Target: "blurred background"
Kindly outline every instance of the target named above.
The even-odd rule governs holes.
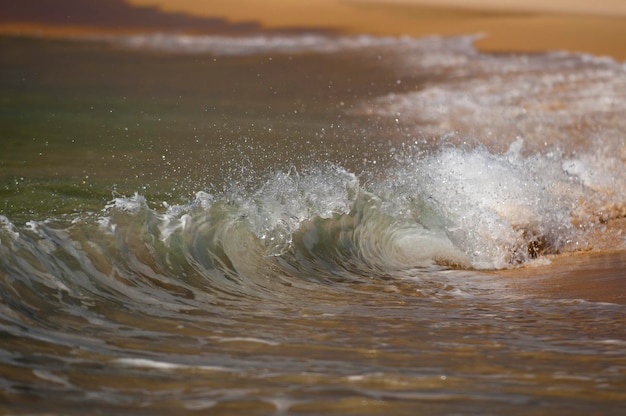
[[[292,32],[363,33],[381,35],[403,35],[420,36],[433,34],[448,35],[480,33],[484,36],[475,44],[479,49],[491,51],[528,51],[561,50],[588,52],[597,55],[609,55],[620,60],[626,59],[626,2],[619,0],[512,0],[506,1],[484,0],[262,0],[205,1],[197,0],[108,0],[92,1],[70,0],[24,0],[19,2],[0,0],[0,33],[59,35],[75,35],[94,32],[120,33],[154,31],[172,31],[196,34],[218,33],[234,35],[259,31],[280,32]]]

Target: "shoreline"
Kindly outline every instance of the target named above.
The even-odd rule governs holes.
[[[489,8],[438,6],[416,2],[377,2],[355,1],[351,2],[321,1],[313,6],[303,5],[284,6],[284,0],[274,0],[268,7],[269,11],[264,14],[260,11],[257,20],[250,21],[248,15],[231,5],[209,6],[211,10],[183,10],[181,6],[157,7],[158,0],[135,0],[130,2],[135,6],[145,7],[149,4],[165,16],[187,14],[198,20],[218,19],[227,23],[221,27],[202,26],[174,28],[164,26],[158,27],[141,25],[141,21],[131,26],[96,26],[75,21],[72,25],[55,22],[0,22],[0,35],[14,35],[48,37],[71,37],[152,33],[175,33],[195,35],[225,34],[238,36],[260,34],[293,34],[298,32],[349,35],[407,36],[420,37],[435,35],[449,36],[462,35],[482,35],[473,43],[479,51],[501,53],[515,52],[536,53],[551,51],[564,51],[586,53],[598,56],[609,56],[618,61],[626,61],[626,17],[619,14],[615,16],[523,10],[519,11]],[[282,12],[270,14],[271,10]],[[240,29],[231,31],[229,27]]]
[[[475,43],[477,49],[487,52],[540,52],[560,50],[587,53],[600,56],[610,56],[617,60],[626,60],[626,5],[619,4],[614,0],[597,0],[591,5],[583,0],[512,0],[504,4],[497,0],[320,0],[314,2],[294,2],[290,0],[273,0],[261,4],[254,0],[237,0],[238,6],[228,3],[207,4],[196,0],[174,2],[170,0],[128,0],[133,6],[156,7],[160,11],[172,13],[189,13],[195,16],[219,17],[233,23],[248,21],[253,21],[268,29],[283,27],[310,27],[329,28],[343,34],[362,34],[398,36],[461,35],[485,34],[483,38]]]

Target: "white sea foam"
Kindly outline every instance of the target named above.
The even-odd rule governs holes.
[[[105,206],[105,210],[109,210],[113,208],[118,210],[125,211],[133,213],[146,206],[146,200],[144,196],[136,193],[130,197],[116,197]]]
[[[154,360],[142,358],[118,358],[111,361],[115,364],[132,367],[149,368],[166,371],[187,370],[197,370],[213,372],[214,371],[231,371],[230,369],[221,366],[203,365],[193,365],[181,364],[163,361]]]
[[[338,37],[321,35],[271,35],[229,36],[217,35],[197,36],[159,33],[161,34],[148,34],[107,37],[106,39],[126,47],[151,50],[156,50],[179,53],[206,53],[224,56],[261,54],[270,53],[296,54],[313,52],[320,53],[334,53],[346,50],[388,46],[394,46],[401,42],[409,41],[409,38],[379,37],[363,35],[359,36],[342,36]]]
[[[247,193],[238,197],[241,205],[241,214],[245,216],[255,234],[268,244],[267,254],[281,254],[290,244],[292,235],[298,230],[303,222],[316,217],[323,218],[328,218],[335,214],[341,214],[349,212],[353,201],[358,191],[359,183],[357,176],[339,167],[331,166],[327,168],[320,167],[302,174],[293,169],[286,172],[278,172],[251,195]]]
[[[264,339],[251,337],[212,337],[219,342],[224,343],[231,343],[229,342],[238,343],[254,343],[266,345],[271,346],[277,346],[281,343],[277,342]]]
[[[448,132],[455,132],[463,138],[473,137],[488,145],[507,144],[521,136],[530,148],[539,150],[547,146],[587,150],[589,142],[618,146],[623,143],[626,121],[622,115],[626,112],[626,72],[623,67],[614,63],[603,64],[595,62],[585,64],[577,55],[570,56],[565,63],[546,55],[529,70],[524,59],[516,58],[496,58],[484,56],[467,63],[472,70],[441,82],[428,84],[418,90],[404,93],[392,93],[363,104],[359,111],[369,114],[383,115],[391,119],[398,119],[403,126],[413,128],[416,134],[438,136]],[[439,69],[445,71],[445,62],[441,62]],[[419,73],[423,68],[418,67],[412,69]],[[577,64],[583,67],[574,69],[570,67]],[[475,55],[461,55],[469,58]]]
[[[11,241],[14,241],[18,239],[20,235],[16,227],[6,216],[0,215],[0,229],[3,233],[8,236]],[[2,239],[0,239],[0,244],[2,244]]]
[[[35,376],[39,378],[48,382],[61,385],[67,387],[73,386],[68,381],[66,377],[59,376],[52,373],[48,371],[43,370],[33,369],[32,371]]]
[[[454,245],[468,256],[472,265],[479,268],[498,268],[526,261],[536,254],[528,251],[546,249],[556,252],[577,235],[572,223],[570,208],[572,204],[581,193],[579,184],[571,184],[566,174],[559,170],[558,159],[535,155],[526,158],[518,153],[521,142],[515,142],[508,153],[494,154],[484,148],[468,149],[448,147],[422,158],[415,158],[410,155],[400,162],[394,175],[379,185],[381,195],[385,195],[387,209],[394,213],[404,212],[414,199],[414,209],[408,213],[429,228],[445,234]]]

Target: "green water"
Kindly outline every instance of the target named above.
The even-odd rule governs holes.
[[[4,38],[0,41],[0,88],[3,92],[0,104],[0,191],[4,197],[3,212],[12,218],[39,217],[48,213],[62,214],[99,207],[113,195],[140,192],[152,200],[166,199],[171,203],[187,198],[198,190],[221,185],[231,177],[260,176],[265,169],[289,165],[300,166],[320,159],[355,166],[367,158],[376,157],[376,129],[357,128],[364,121],[335,112],[396,82],[390,75],[379,76],[375,82],[362,82],[364,77],[372,78],[372,71],[384,74],[373,62],[348,56],[343,58],[272,56],[224,58],[207,55],[170,55],[155,53],[140,54],[100,44]],[[371,146],[355,146],[364,139],[372,142]]]

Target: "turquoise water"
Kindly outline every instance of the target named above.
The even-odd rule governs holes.
[[[0,42],[0,196],[0,409],[7,414],[147,413],[346,414],[621,414],[626,405],[626,334],[623,327],[626,178],[625,67],[609,59],[557,52],[530,55],[478,53],[471,45],[473,38],[401,38],[305,36],[232,38],[160,36],[65,40],[4,37]]]

